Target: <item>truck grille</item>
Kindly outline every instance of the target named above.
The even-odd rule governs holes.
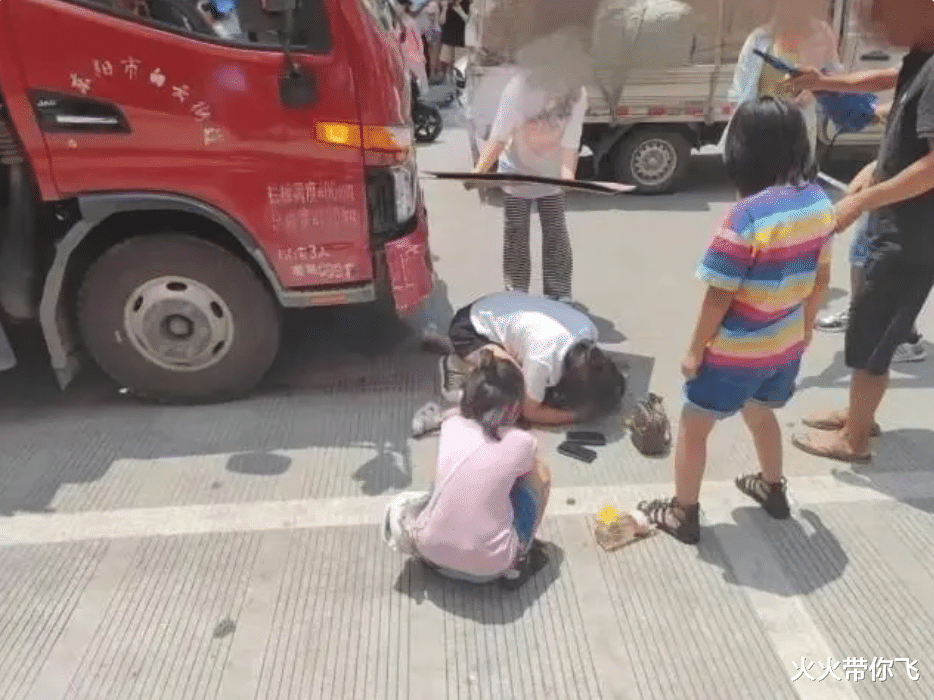
[[[414,229],[417,222],[417,210],[405,220],[399,220],[396,183],[393,173],[389,168],[373,166],[367,169],[366,175],[367,191],[367,202],[370,230],[371,245],[375,248],[387,242],[409,234]]]
[[[392,238],[393,234],[397,227],[394,182],[391,172],[387,169],[373,167],[369,169],[366,176],[367,186],[367,200],[371,237],[378,242],[384,242]]]
[[[14,165],[23,163],[23,155],[8,119],[5,106],[0,103],[0,163],[7,165]]]

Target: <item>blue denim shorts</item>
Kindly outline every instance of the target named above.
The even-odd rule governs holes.
[[[514,527],[524,549],[530,545],[534,536],[534,529],[538,514],[538,501],[536,492],[532,489],[524,479],[518,479],[512,489],[510,497],[514,513]]]
[[[849,252],[849,262],[852,267],[857,267],[861,268],[865,266],[868,255],[868,224],[869,218],[868,214],[864,214],[855,224],[852,240]]]
[[[775,409],[785,406],[795,392],[800,360],[796,360],[778,369],[759,371],[733,371],[701,365],[698,376],[686,382],[683,393],[686,406],[718,419],[727,418],[739,412],[747,402],[752,402]]]

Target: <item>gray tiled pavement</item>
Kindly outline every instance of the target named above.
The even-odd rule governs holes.
[[[931,699],[934,687],[934,414],[930,413],[934,361],[900,370],[881,416],[885,430],[873,466],[829,465],[789,450],[786,459],[796,516],[786,523],[771,522],[736,493],[729,480],[755,460],[739,421],[727,422],[714,433],[703,500],[707,528],[699,548],[686,547],[662,536],[610,555],[595,548],[590,517],[605,500],[630,508],[638,498],[668,493],[671,459],[644,459],[633,450],[617,421],[604,424],[611,443],[591,466],[555,454],[559,433],[540,432],[541,450],[553,468],[555,488],[543,535],[555,546],[553,562],[528,588],[515,594],[445,581],[385,549],[376,525],[391,494],[428,484],[436,442],[406,438],[411,413],[437,391],[433,357],[417,354],[401,332],[371,338],[372,318],[359,311],[303,313],[292,318],[285,355],[261,391],[249,400],[214,407],[176,408],[139,405],[94,376],[60,396],[45,373],[0,376],[0,700],[496,700],[538,698],[562,700]],[[699,294],[690,273],[712,227],[731,195],[715,158],[699,158],[690,191],[675,198],[572,198],[570,220],[576,252],[576,294],[595,314],[605,342],[628,359],[634,395],[653,387],[677,410],[679,355],[689,333]],[[431,313],[442,324],[453,308],[498,285],[500,211],[454,185],[427,182],[437,266],[444,281]],[[810,410],[846,400],[839,336],[819,336],[804,364],[801,395],[782,417],[790,425]],[[842,662],[824,681],[790,680],[803,656],[816,676],[829,656],[916,660],[920,679],[911,681],[902,661],[885,682],[847,676]],[[450,167],[467,153],[462,133],[453,128],[420,154],[423,167]],[[842,240],[833,280],[843,286],[846,274]],[[928,310],[920,325],[934,337],[934,314]]]

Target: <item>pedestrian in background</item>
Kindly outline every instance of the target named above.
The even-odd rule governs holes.
[[[587,93],[584,87],[565,89],[542,85],[542,79],[524,70],[510,81],[503,92],[489,138],[475,167],[477,173],[486,173],[498,162],[498,172],[540,176],[570,180],[575,180],[584,118],[587,107]],[[566,221],[564,192],[554,185],[505,185],[503,266],[506,289],[528,292],[530,287],[531,257],[529,242],[532,205],[538,209],[543,239],[542,263],[544,295],[568,303],[572,302],[573,255]]]
[[[793,100],[804,112],[810,144],[816,155],[817,143],[817,105],[813,93],[807,90],[793,90],[783,81],[787,76],[764,62],[753,50],[758,50],[775,56],[792,65],[815,66],[825,71],[836,72],[842,68],[837,49],[837,39],[833,30],[825,20],[814,16],[814,0],[776,0],[772,18],[769,23],[754,30],[746,40],[737,62],[729,97],[734,109],[741,103],[763,95],[769,95]]]
[[[442,45],[440,70],[444,79],[448,78],[452,73],[454,65],[460,57],[466,45],[466,28],[471,12],[471,0],[447,0],[445,15],[442,27],[441,41]]]
[[[413,5],[412,0],[407,0],[405,5],[416,22],[423,42],[425,61],[430,82],[436,82],[440,71],[441,29],[444,16],[444,5],[442,0],[428,0],[417,6]]]

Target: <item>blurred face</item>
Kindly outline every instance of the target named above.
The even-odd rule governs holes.
[[[896,47],[934,50],[934,4],[929,0],[857,0],[861,19],[863,26]]]
[[[777,0],[774,15],[774,19],[777,23],[794,27],[802,25],[815,16],[816,5],[820,4],[820,0]]]

